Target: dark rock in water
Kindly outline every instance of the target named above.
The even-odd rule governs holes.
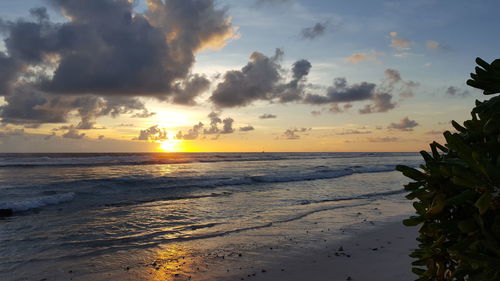
[[[4,217],[13,216],[13,210],[11,209],[0,209],[0,217]]]

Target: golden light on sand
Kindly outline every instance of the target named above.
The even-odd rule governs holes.
[[[149,281],[159,281],[188,280],[190,279],[191,274],[195,273],[195,268],[202,267],[202,261],[198,258],[194,258],[190,251],[176,245],[170,245],[172,246],[164,247],[158,251],[154,260],[148,268],[149,275],[147,279]]]
[[[162,152],[177,152],[182,151],[182,140],[172,139],[166,139],[168,140],[164,140],[160,141],[160,147],[159,147]]]

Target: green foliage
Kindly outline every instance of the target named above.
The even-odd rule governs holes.
[[[417,260],[413,262],[413,272],[419,276],[418,281],[443,280],[500,281],[500,95],[483,102],[476,101],[476,107],[471,111],[472,119],[464,122],[463,126],[453,121],[452,124],[457,132],[445,131],[444,136],[447,142],[444,146],[434,142],[430,145],[431,153],[421,151],[425,164],[418,169],[400,165],[396,168],[413,181],[404,186],[409,193],[406,197],[412,202],[417,214],[402,222],[408,226],[420,225],[418,241],[420,246],[409,255]],[[489,64],[479,58],[475,60],[480,67],[476,67],[476,73],[471,74],[472,80],[466,81],[468,85],[481,89],[488,95],[500,92],[500,59]]]

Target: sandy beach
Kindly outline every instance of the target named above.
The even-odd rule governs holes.
[[[407,281],[414,280],[416,276],[411,271],[411,259],[408,255],[411,249],[416,247],[416,229],[403,226],[400,221],[383,223],[373,229],[361,232],[350,238],[335,243],[329,244],[323,249],[304,253],[300,256],[291,257],[277,261],[270,269],[256,270],[243,280],[287,280],[291,281],[298,280],[332,281],[341,280],[383,281],[390,280]]]

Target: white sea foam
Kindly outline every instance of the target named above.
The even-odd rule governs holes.
[[[24,211],[50,205],[54,205],[66,202],[73,200],[75,195],[72,191],[68,193],[65,193],[47,196],[42,196],[30,198],[23,199],[15,201],[5,202],[0,203],[0,209],[10,209],[15,212]]]

